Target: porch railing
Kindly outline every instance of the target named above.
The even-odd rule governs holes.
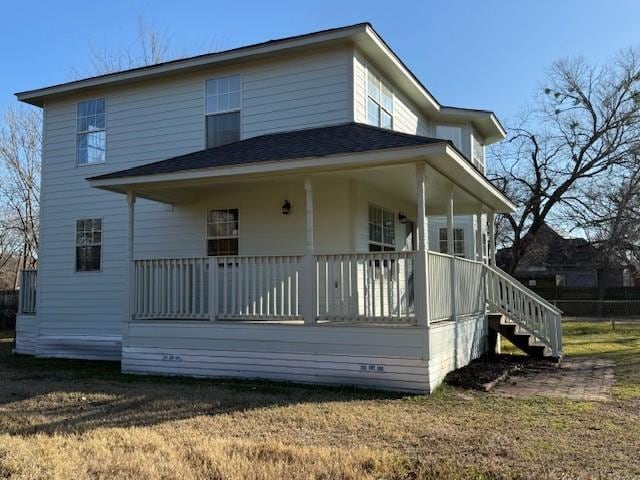
[[[20,282],[18,312],[20,314],[36,314],[36,302],[37,280],[37,270],[22,270],[20,274]]]
[[[389,322],[410,321],[415,320],[414,297],[414,283],[415,251],[403,252],[379,252],[348,254],[315,255],[317,319],[348,321],[363,321],[380,320]]]
[[[139,260],[134,261],[133,276],[134,293],[133,298],[133,313],[136,318],[159,318],[209,319],[209,303],[208,298],[210,263],[209,258],[182,258],[180,259],[161,259]]]
[[[431,321],[439,321],[449,319],[452,317],[451,275],[452,270],[451,267],[452,256],[429,251],[428,256],[429,308]]]
[[[211,259],[213,276],[215,280],[213,288],[213,309],[216,317],[227,319],[301,319],[302,284],[301,275],[302,256],[288,256],[242,256],[216,257]]]
[[[455,264],[455,280],[456,314],[458,316],[472,315],[486,312],[486,295],[484,287],[484,264],[480,262],[457,257],[454,260]]]

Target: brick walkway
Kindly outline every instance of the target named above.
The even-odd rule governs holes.
[[[514,375],[497,385],[493,390],[494,394],[512,397],[529,397],[538,396],[559,397],[581,401],[609,401],[611,388],[614,382],[614,362],[595,358],[565,358],[559,367],[552,365],[542,365],[521,375]]]

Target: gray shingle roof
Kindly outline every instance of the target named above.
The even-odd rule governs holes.
[[[224,166],[261,162],[267,162],[354,153],[393,148],[425,145],[446,142],[445,140],[402,133],[352,122],[333,126],[298,130],[264,135],[147,164],[90,178],[90,180],[122,178],[143,175],[162,174]]]

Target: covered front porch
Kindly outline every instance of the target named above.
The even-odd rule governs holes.
[[[485,312],[483,262],[487,261],[485,241],[493,211],[424,162],[363,168],[241,180],[215,179],[205,182],[131,187],[127,190],[131,268],[129,292],[130,320],[188,320],[303,323],[422,325]],[[167,240],[168,250],[184,250],[187,255],[163,254],[161,241],[150,242],[145,232],[161,227],[161,218],[136,211],[140,198],[171,205],[169,216],[196,219],[181,232],[172,231],[173,240]],[[474,217],[476,228],[467,233],[467,243],[471,243],[471,259],[453,255],[457,216]],[[429,243],[429,215],[446,216],[446,254],[438,231]]]

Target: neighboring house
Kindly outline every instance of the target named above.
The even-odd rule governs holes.
[[[625,265],[618,261],[611,263],[604,272],[604,260],[599,242],[590,242],[582,238],[573,238],[544,223],[536,235],[528,244],[526,253],[520,261],[513,275],[517,279],[524,284],[532,287],[545,288],[558,286],[592,288],[598,287],[603,281],[603,288],[632,286],[635,270],[634,265]],[[509,263],[511,256],[511,248],[504,248],[497,251],[497,265],[503,268]]]
[[[358,24],[91,78],[17,94],[19,100],[44,108],[41,233],[36,295],[36,272],[24,272],[16,351],[40,356],[121,360],[124,372],[251,377],[335,384],[342,383],[424,392],[434,389],[447,372],[484,353],[488,344],[487,299],[507,312],[514,297],[506,295],[509,278],[486,265],[486,222],[492,232],[494,212],[510,212],[515,207],[484,176],[484,147],[504,138],[505,133],[493,112],[442,106],[389,48],[369,24]],[[561,349],[558,323],[550,323],[541,337],[557,356]],[[548,311],[548,322],[557,322],[553,308],[541,303],[536,308]]]

